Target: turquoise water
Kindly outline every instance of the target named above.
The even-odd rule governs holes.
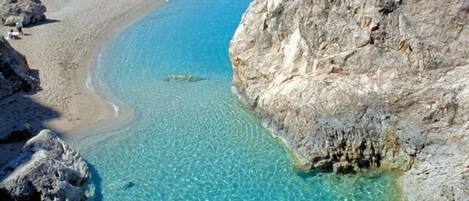
[[[127,126],[108,133],[87,133],[87,137],[75,140],[74,144],[89,162],[93,170],[93,181],[96,187],[96,200],[122,201],[131,200],[314,200],[320,201],[343,200],[391,200],[396,192],[393,187],[394,177],[388,174],[371,173],[366,175],[339,176],[332,174],[314,174],[297,172],[290,163],[287,152],[259,123],[251,112],[238,102],[231,92],[231,67],[228,56],[228,45],[242,14],[250,3],[246,0],[172,0],[168,4],[155,11],[114,37],[104,48],[98,61],[100,78],[106,82],[112,95],[134,110],[135,117]],[[169,82],[164,79],[173,74],[190,74],[206,79],[196,82]]]

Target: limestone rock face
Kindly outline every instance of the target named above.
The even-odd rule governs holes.
[[[27,142],[23,148],[22,153],[14,160],[4,167],[0,173],[0,200],[57,200],[80,201],[87,199],[83,188],[89,177],[88,169],[86,164],[79,154],[70,147],[55,134],[48,130],[44,130]]]
[[[0,22],[6,25],[14,25],[18,22],[22,22],[25,25],[30,24],[34,24],[38,22],[43,21],[46,19],[45,13],[47,9],[40,0],[0,0]]]
[[[26,92],[30,92],[39,89],[39,81],[31,75],[31,74],[26,58],[21,54],[10,46],[8,42],[0,35],[0,100],[13,94],[21,91]]]
[[[244,15],[230,46],[230,54],[233,65],[233,91],[252,107],[275,136],[280,138],[297,156],[297,166],[304,168],[322,168],[340,171],[350,171],[373,166],[400,169],[407,172],[401,178],[406,197],[410,200],[468,200],[469,185],[467,181],[469,177],[469,61],[469,0],[342,0],[338,1],[322,0],[254,0]]]

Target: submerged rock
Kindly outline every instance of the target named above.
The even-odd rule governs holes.
[[[14,200],[58,200],[81,201],[85,200],[84,186],[88,179],[89,175],[87,165],[80,155],[64,142],[54,133],[48,130],[44,130],[34,137],[29,140],[24,146],[20,155],[1,170],[0,175],[0,197],[10,197]]]
[[[0,0],[0,22],[6,25],[15,25],[18,21],[25,25],[30,24],[34,24],[45,20],[46,18],[45,13],[47,9],[40,0]]]
[[[135,185],[135,183],[133,182],[128,182],[124,185],[123,189],[126,190],[133,188]]]
[[[205,78],[198,77],[191,75],[171,75],[165,80],[168,81],[184,81],[195,82],[205,80]]]
[[[20,53],[10,46],[10,44],[4,38],[0,36],[0,100],[18,92],[31,92],[39,89],[39,80],[31,75],[33,75],[29,67],[25,56]]]
[[[316,168],[343,171],[357,170],[370,167],[382,167],[407,171],[401,179],[406,199],[415,200],[463,200],[469,197],[468,171],[469,135],[469,28],[468,23],[469,3],[465,0],[429,0],[424,2],[412,0],[352,0],[348,1],[254,0],[243,17],[230,46],[230,54],[233,65],[233,91],[257,112],[267,127],[289,147],[297,158],[295,162],[304,169]]]

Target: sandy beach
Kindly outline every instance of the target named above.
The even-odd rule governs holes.
[[[61,134],[66,134],[73,130],[97,121],[114,117],[114,109],[107,101],[86,87],[85,83],[91,66],[98,50],[110,36],[149,11],[164,3],[162,0],[115,0],[111,1],[105,0],[83,0],[79,1],[59,0],[42,0],[48,9],[46,22],[39,25],[24,28],[25,35],[19,40],[10,41],[11,45],[26,56],[30,67],[38,71],[41,82],[42,90],[32,95],[23,95],[19,94],[8,98],[0,103],[0,127],[2,131],[27,123],[38,129],[49,128]],[[14,147],[20,147],[21,143],[16,145],[0,146],[0,165],[16,153]],[[11,28],[7,27],[0,27],[1,33],[5,33]]]

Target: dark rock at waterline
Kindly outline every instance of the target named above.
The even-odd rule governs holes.
[[[33,24],[44,21],[46,18],[45,13],[47,10],[44,4],[39,0],[0,0],[0,22],[6,25],[14,25],[18,22],[25,24],[23,25]]]
[[[89,177],[88,166],[78,153],[69,146],[54,133],[48,130],[44,130],[34,137],[27,141],[23,148],[21,153],[17,158],[13,160],[0,171],[0,196],[6,200],[11,200],[10,197],[14,200],[58,200],[81,201],[87,200],[84,190],[84,186]]]

